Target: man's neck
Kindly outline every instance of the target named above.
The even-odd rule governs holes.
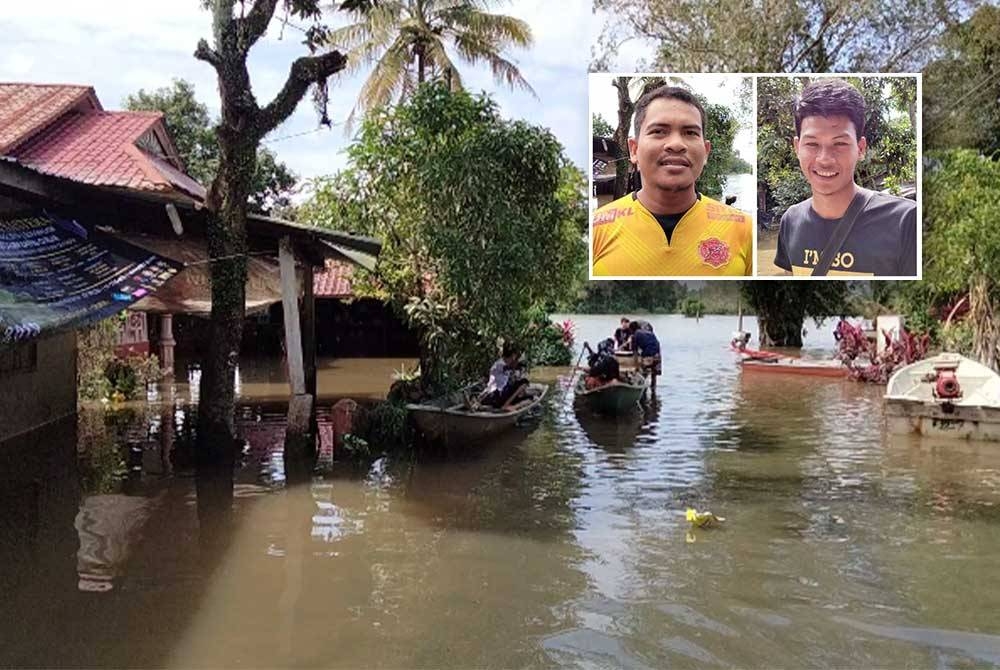
[[[666,191],[646,186],[642,187],[637,194],[638,201],[650,212],[655,215],[666,215],[684,213],[697,201],[697,195],[693,183],[690,188],[682,191]]]
[[[845,213],[859,189],[856,183],[852,182],[850,187],[836,193],[830,194],[818,194],[814,193],[812,199],[812,208],[820,217],[828,219],[840,219]]]

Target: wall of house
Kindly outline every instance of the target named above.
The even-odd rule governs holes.
[[[76,375],[77,349],[75,332],[69,332],[26,343],[0,345],[0,445],[11,438],[46,425],[76,412],[77,392]]]

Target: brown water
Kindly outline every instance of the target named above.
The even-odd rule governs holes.
[[[303,484],[284,484],[274,445],[280,443],[280,422],[258,398],[281,397],[281,365],[243,366],[241,425],[253,443],[236,475],[232,507],[208,479],[195,480],[190,464],[190,412],[182,384],[133,417],[106,427],[100,413],[84,412],[81,424],[56,427],[50,436],[0,452],[0,466],[11,479],[0,494],[3,615],[0,619],[0,666],[317,667],[976,667],[1000,664],[1000,449],[995,445],[920,441],[885,437],[879,389],[837,381],[764,375],[743,377],[725,347],[734,319],[652,318],[664,347],[664,369],[656,399],[640,412],[616,422],[577,413],[560,387],[537,422],[458,461],[382,459],[365,472],[337,471]],[[369,384],[361,394],[378,395],[398,361],[339,363],[321,376],[320,387],[340,396],[336,374]],[[689,505],[727,517],[719,529],[691,531],[682,513]],[[124,462],[132,471],[124,486],[99,474],[114,469],[114,444],[132,443]],[[614,326],[614,318],[580,317],[581,336],[593,342]],[[808,353],[818,356],[833,345],[824,329],[807,337]],[[105,468],[78,468],[75,440]],[[112,584],[106,593],[80,591],[82,585]]]

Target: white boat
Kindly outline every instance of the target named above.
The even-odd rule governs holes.
[[[902,368],[892,375],[887,386],[885,401],[889,432],[899,434],[915,433],[931,437],[943,437],[973,440],[1000,441],[1000,375],[980,363],[953,353],[944,353]]]

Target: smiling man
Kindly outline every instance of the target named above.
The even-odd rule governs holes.
[[[702,105],[690,92],[682,88],[664,86],[649,92],[638,100],[635,107],[635,137],[628,140],[631,161],[636,164],[642,180],[642,188],[600,208],[595,212],[591,230],[594,276],[743,276],[752,274],[752,221],[750,215],[700,194],[695,188],[711,150],[711,143],[705,139],[706,115]]]
[[[916,202],[860,188],[854,180],[856,164],[864,157],[867,147],[865,135],[865,100],[857,89],[841,79],[822,79],[806,85],[795,106],[794,115],[796,135],[794,146],[801,170],[811,187],[812,197],[789,208],[782,216],[774,264],[795,275],[888,276],[911,277],[917,274],[916,234],[917,230]]]

